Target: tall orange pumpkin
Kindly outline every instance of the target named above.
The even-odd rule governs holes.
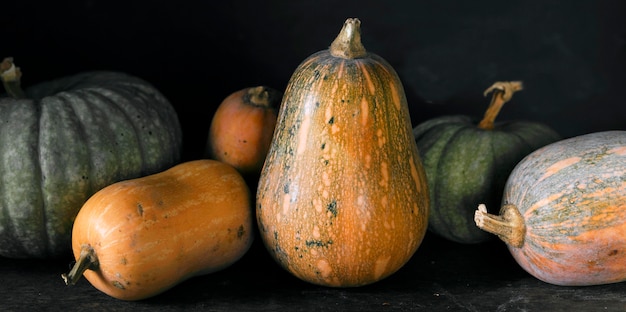
[[[336,287],[351,287],[374,283],[394,273],[409,260],[422,242],[427,227],[428,193],[424,170],[413,137],[407,102],[401,82],[394,69],[382,58],[365,50],[361,42],[360,21],[355,18],[346,20],[341,31],[329,49],[314,53],[301,63],[292,75],[283,97],[271,146],[262,171],[257,192],[257,219],[261,236],[269,252],[282,267],[304,281],[320,285]]]

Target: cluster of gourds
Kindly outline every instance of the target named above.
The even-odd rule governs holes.
[[[535,277],[556,285],[592,285],[626,281],[626,131],[606,131],[564,139],[546,125],[530,122],[493,122],[501,108],[523,86],[517,81],[496,83],[485,92],[493,92],[492,101],[480,123],[466,116],[442,116],[412,127],[402,83],[391,65],[362,46],[359,19],[349,18],[329,48],[310,55],[297,67],[283,93],[265,86],[245,88],[226,97],[214,114],[206,144],[206,159],[180,162],[182,135],[175,111],[165,97],[144,80],[120,73],[106,72],[86,73],[26,89],[19,88],[20,70],[7,58],[0,67],[8,97],[0,98],[0,197],[0,255],[8,257],[58,257],[72,249],[77,261],[70,272],[62,276],[70,285],[83,275],[98,289],[118,299],[137,300],[158,294],[188,278],[220,270],[239,260],[247,252],[257,231],[271,256],[288,272],[307,282],[332,287],[354,287],[375,283],[402,268],[418,249],[428,230],[449,240],[466,244],[480,243],[497,235],[504,241],[519,264]],[[258,183],[255,199],[245,178],[250,176]],[[488,213],[487,208],[503,205],[499,215]]]

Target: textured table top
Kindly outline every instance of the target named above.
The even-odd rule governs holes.
[[[395,274],[386,279],[368,286],[353,288],[328,288],[305,283],[287,273],[274,262],[258,239],[241,261],[222,271],[190,279],[162,294],[142,301],[128,302],[112,298],[95,289],[84,278],[71,287],[65,285],[60,275],[68,270],[71,260],[47,261],[0,259],[0,303],[3,311],[129,311],[387,311],[619,311],[626,311],[626,283],[583,287],[568,287],[549,285],[530,276],[515,263],[502,242],[495,241],[478,245],[461,245],[449,242],[429,234],[411,260]]]

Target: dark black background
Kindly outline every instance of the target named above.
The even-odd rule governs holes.
[[[248,86],[267,85],[283,91],[296,66],[312,53],[329,47],[347,17],[358,17],[362,22],[362,34],[365,47],[389,61],[403,80],[414,124],[441,114],[468,114],[480,117],[489,102],[481,93],[496,80],[522,80],[525,86],[503,110],[498,120],[525,119],[547,123],[565,137],[596,131],[626,128],[626,118],[623,91],[626,86],[626,3],[622,1],[471,1],[446,0],[438,1],[337,1],[333,0],[213,1],[41,1],[23,0],[3,3],[0,9],[0,50],[4,56],[13,56],[24,73],[23,84],[27,85],[87,70],[119,70],[144,78],[161,90],[177,109],[185,135],[185,154],[188,159],[201,157],[211,116],[217,106],[229,93]]]
[[[175,106],[183,128],[186,159],[201,158],[211,117],[218,104],[230,93],[248,86],[266,85],[283,90],[296,66],[311,54],[328,47],[347,17],[358,17],[362,23],[362,38],[366,49],[385,58],[396,69],[405,86],[413,124],[444,114],[469,114],[480,118],[489,101],[481,93],[496,80],[522,80],[525,86],[503,110],[498,120],[533,120],[546,123],[566,137],[598,131],[626,128],[626,109],[622,94],[626,88],[626,1],[397,1],[276,0],[272,1],[43,1],[21,0],[0,3],[0,57],[12,56],[24,74],[22,84],[27,85],[89,70],[117,70],[136,75],[154,84]],[[330,310],[520,311],[525,310],[626,310],[625,284],[571,288],[548,285],[529,276],[515,264],[500,241],[474,246],[457,245],[429,235],[409,264],[386,281],[358,289],[329,289],[305,284],[283,272],[267,256],[258,241],[238,265],[213,275],[193,279],[156,298],[140,303],[121,302],[96,291],[84,280],[75,287],[64,287],[59,275],[68,269],[66,262],[0,260],[0,307],[11,310],[125,310],[273,311]]]

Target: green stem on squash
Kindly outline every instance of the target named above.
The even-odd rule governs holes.
[[[26,96],[22,89],[20,85],[21,73],[20,68],[15,66],[13,62],[13,58],[7,57],[0,64],[0,78],[7,93],[13,98],[18,99],[26,98]]]
[[[475,212],[474,221],[479,228],[485,231],[496,235],[508,245],[519,248],[523,246],[525,233],[526,229],[523,217],[515,205],[507,204],[502,207],[499,215],[488,214],[485,204],[480,204]]]
[[[483,118],[478,125],[478,127],[485,130],[489,130],[493,129],[495,120],[503,105],[510,100],[515,92],[522,90],[522,81],[512,81],[510,82],[497,82],[484,91],[485,96],[492,91],[494,91],[490,104],[485,113]]]
[[[331,45],[329,49],[331,55],[337,57],[348,59],[353,59],[362,57],[368,54],[361,41],[360,19],[356,18],[348,18],[345,22],[340,32]]]
[[[97,257],[93,248],[90,245],[86,244],[81,246],[81,250],[79,258],[72,268],[69,273],[60,275],[67,285],[75,285],[80,278],[86,270],[93,270],[97,268],[99,264]]]

